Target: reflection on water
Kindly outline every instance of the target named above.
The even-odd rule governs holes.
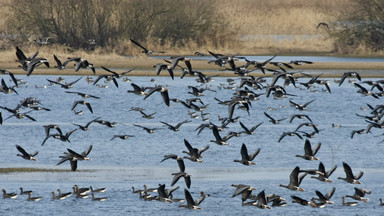
[[[192,212],[187,209],[178,208],[179,203],[146,202],[131,192],[132,185],[141,189],[144,183],[153,188],[162,183],[169,187],[174,173],[179,169],[174,159],[159,163],[165,154],[176,154],[183,156],[182,151],[186,149],[183,140],[187,139],[194,147],[201,148],[209,144],[210,148],[203,154],[203,163],[195,163],[185,160],[186,172],[191,174],[192,184],[190,191],[196,199],[200,190],[212,195],[201,204],[203,215],[238,214],[305,215],[310,211],[316,214],[349,214],[352,209],[341,206],[341,197],[355,192],[352,186],[336,178],[345,175],[341,165],[343,161],[348,162],[355,172],[364,171],[361,187],[372,190],[368,203],[362,203],[353,209],[355,214],[372,215],[379,214],[378,199],[384,196],[383,183],[384,172],[380,161],[384,160],[381,130],[374,128],[371,134],[360,134],[350,139],[351,130],[366,128],[367,122],[355,114],[371,115],[367,104],[374,106],[380,104],[382,100],[356,93],[357,89],[347,81],[341,86],[330,80],[331,94],[319,85],[309,90],[292,86],[286,87],[287,92],[298,96],[277,100],[261,95],[258,100],[252,102],[250,114],[240,109],[235,110],[234,116],[240,116],[240,121],[246,125],[251,126],[263,122],[254,135],[243,135],[229,140],[230,146],[220,146],[210,142],[213,137],[211,130],[205,129],[198,136],[195,130],[202,122],[201,117],[181,126],[178,132],[169,131],[160,121],[174,124],[190,118],[186,107],[178,103],[171,103],[170,107],[165,106],[159,93],[155,93],[145,100],[140,96],[126,93],[132,86],[119,80],[119,89],[109,83],[105,83],[110,88],[102,89],[87,83],[84,77],[72,90],[99,96],[101,99],[85,99],[92,104],[94,114],[90,113],[85,106],[75,107],[84,111],[83,115],[75,115],[71,109],[74,102],[81,99],[78,95],[66,93],[60,86],[49,86],[46,78],[55,80],[56,76],[38,76],[20,77],[29,83],[17,89],[19,94],[3,94],[0,100],[2,106],[14,108],[22,98],[35,97],[41,101],[41,105],[52,111],[35,111],[28,113],[38,121],[34,123],[27,119],[10,118],[3,123],[0,132],[2,139],[2,156],[0,160],[1,167],[32,167],[69,169],[68,163],[56,166],[62,154],[68,148],[81,152],[92,144],[93,149],[89,156],[92,160],[78,162],[78,172],[49,173],[16,173],[0,175],[0,184],[9,192],[18,192],[20,185],[26,189],[36,191],[36,196],[44,196],[39,203],[26,202],[26,197],[21,196],[14,200],[3,199],[0,203],[0,212],[11,212],[16,215],[25,214],[30,211],[72,214],[80,212],[97,215],[107,212],[112,215],[131,214],[152,214],[160,211],[165,215],[178,215]],[[295,166],[305,169],[315,169],[318,165],[318,161],[306,161],[294,155],[304,153],[304,141],[296,137],[286,137],[280,143],[278,140],[282,132],[295,130],[304,120],[297,119],[290,123],[286,120],[275,126],[265,117],[264,111],[276,118],[284,118],[300,112],[290,106],[289,99],[298,103],[304,103],[313,99],[317,99],[303,113],[308,114],[321,132],[311,139],[312,144],[321,142],[322,146],[317,155],[324,164],[327,170],[335,164],[339,167],[331,177],[334,183],[328,184],[306,177],[301,185],[306,191],[301,193],[289,191],[277,185],[289,183],[289,174]],[[266,193],[275,193],[287,198],[288,207],[274,208],[269,211],[243,206],[239,197],[232,198],[233,189],[230,184],[252,184],[256,189],[255,193],[264,189]],[[207,86],[214,91],[205,91],[202,99],[204,104],[209,104],[207,110],[211,123],[220,124],[217,116],[228,117],[228,107],[220,105],[212,98],[227,100],[231,98],[235,90],[223,88],[227,83],[226,78],[217,78]],[[188,85],[196,85],[194,78],[188,77],[172,80],[168,77],[155,77],[156,83],[150,81],[151,77],[129,77],[136,85],[145,86],[165,85],[169,90],[170,97],[184,100],[194,97],[188,93]],[[50,193],[59,188],[70,192],[74,184],[84,187],[107,187],[107,192],[99,196],[108,196],[108,201],[101,203],[72,198],[61,201],[52,201]],[[64,133],[77,127],[71,123],[83,124],[97,117],[118,123],[113,129],[99,124],[92,124],[87,131],[77,131],[70,136],[71,143],[50,139],[41,147],[45,134],[43,124],[59,124]],[[334,198],[335,204],[322,209],[314,209],[291,203],[290,195],[297,195],[308,200],[315,196],[315,190],[326,192],[333,187],[337,188]],[[240,145],[245,142],[249,150],[262,149],[255,161],[257,165],[246,167],[232,161],[240,158]],[[36,162],[26,161],[17,156],[16,144],[23,146],[28,151],[39,151]],[[156,113],[154,119],[146,119],[138,112],[130,111],[131,107],[143,107],[146,113]],[[179,190],[173,195],[177,198],[184,198],[185,181],[181,180],[174,186],[180,186]],[[162,128],[151,135],[133,124]],[[241,131],[240,123],[232,123],[221,134],[231,131]],[[127,140],[111,139],[116,134],[135,135]],[[66,81],[76,80],[75,76],[65,76]],[[3,110],[3,119],[7,118],[10,114]],[[340,129],[332,127],[332,123],[341,125]],[[298,82],[307,82],[309,78],[301,78]],[[239,85],[240,79],[235,77],[235,82]],[[266,90],[253,90],[259,94]],[[302,128],[305,132],[310,132],[309,128]],[[269,84],[271,78],[266,78]]]

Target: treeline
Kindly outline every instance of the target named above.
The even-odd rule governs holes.
[[[384,0],[351,0],[351,4],[336,18],[337,21],[333,22],[329,27],[329,34],[334,41],[335,50],[337,53],[350,54],[357,54],[361,52],[383,53],[384,49]]]
[[[215,12],[215,1],[195,0],[83,0],[14,0],[7,5],[9,14],[6,21],[6,28],[3,33],[12,45],[20,45],[30,43],[31,39],[48,38],[56,43],[66,45],[73,48],[85,48],[97,43],[97,46],[113,48],[132,37],[142,42],[148,42],[161,44],[168,43],[183,47],[189,41],[201,46],[208,42],[212,45],[219,46],[231,35],[221,14]]]

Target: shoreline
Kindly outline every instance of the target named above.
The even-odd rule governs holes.
[[[323,74],[322,77],[326,77],[333,78],[338,77],[345,72],[352,71],[356,71],[360,73],[361,77],[370,78],[375,77],[380,78],[384,77],[384,62],[365,62],[361,63],[341,62],[316,62],[313,64],[307,64],[299,66],[295,66],[294,68],[286,71],[295,73],[302,72],[312,74]],[[81,69],[77,72],[75,72],[73,67],[69,67],[63,70],[59,70],[56,68],[46,68],[45,66],[41,65],[32,72],[31,76],[38,75],[48,75],[71,76],[88,76],[111,75],[100,67],[96,66],[96,74],[93,74],[90,69]],[[134,68],[133,71],[125,75],[125,77],[135,76],[169,76],[168,71],[163,71],[158,75],[156,75],[155,69],[152,64],[140,65],[135,64],[133,67],[127,65],[127,67],[121,66],[118,67],[104,66],[118,73]],[[221,71],[224,69],[212,64],[209,64],[205,61],[197,62],[199,61],[194,61],[193,68],[208,75],[213,75],[221,77],[238,77],[231,71]],[[18,67],[2,67],[2,69],[6,69],[16,75],[26,75],[27,72]],[[264,75],[259,69],[248,74],[257,77],[264,77],[273,76],[273,73],[267,71]],[[175,78],[180,77],[181,73],[180,68],[174,71]],[[269,69],[276,69],[273,65]],[[162,62],[159,59],[157,63]]]

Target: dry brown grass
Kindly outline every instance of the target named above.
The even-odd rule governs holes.
[[[322,21],[329,22],[334,21],[337,14],[341,13],[350,0],[342,0],[338,1],[328,0],[317,1],[297,0],[217,0],[217,9],[223,13],[228,26],[236,32],[233,36],[234,41],[229,41],[219,48],[215,47],[213,42],[206,41],[207,45],[200,47],[193,41],[186,41],[186,47],[176,47],[170,43],[160,44],[157,40],[144,45],[151,49],[166,51],[168,55],[190,55],[197,51],[206,52],[210,50],[221,53],[228,54],[255,55],[292,55],[331,54],[333,49],[333,41],[327,37],[326,29],[322,28],[317,29],[317,24]],[[53,64],[53,53],[64,61],[67,57],[80,56],[90,60],[97,67],[101,66],[119,68],[150,68],[160,61],[141,55],[141,50],[126,39],[113,48],[98,48],[92,52],[77,50],[62,46],[52,45],[45,47],[37,47],[32,41],[30,47],[22,47],[25,53],[30,55],[37,50]],[[17,66],[14,48],[12,47],[8,50],[1,52],[0,68],[16,68]],[[196,68],[213,69],[214,65],[209,65],[205,63],[196,63]],[[362,47],[360,53],[367,55],[376,55],[379,53],[371,53]],[[4,26],[4,18],[0,23],[0,31]],[[120,55],[133,55],[135,58],[127,58]],[[5,3],[11,0],[0,0],[0,3]],[[4,14],[4,8],[0,10],[0,14]],[[315,67],[319,67],[318,63]]]

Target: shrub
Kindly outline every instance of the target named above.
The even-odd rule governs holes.
[[[119,46],[119,42],[124,41],[131,37],[143,42],[150,40],[157,41],[161,44],[170,43],[183,47],[187,41],[193,41],[201,45],[208,41],[212,44],[219,45],[223,42],[223,37],[228,36],[223,20],[219,14],[214,11],[214,1],[194,0],[119,0],[110,0],[106,1],[100,0],[36,0],[32,1],[26,0],[14,0],[9,4],[10,14],[7,19],[6,35],[10,35],[9,39],[13,45],[19,45],[28,42],[32,39],[51,37],[55,42],[75,48],[89,48],[94,42],[99,46],[103,47],[107,46],[112,47]]]
[[[363,48],[369,51],[379,52],[384,50],[384,0],[352,0],[349,8],[336,19],[339,20],[331,24],[329,34],[335,41],[334,45],[337,52],[348,54],[355,54]]]

